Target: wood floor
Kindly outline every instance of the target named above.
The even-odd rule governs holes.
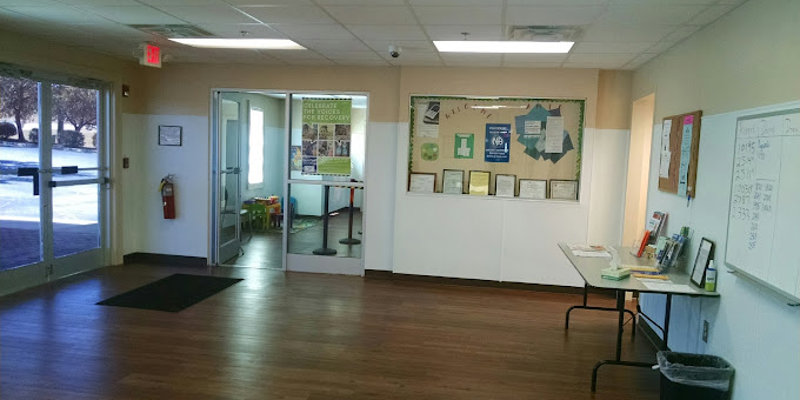
[[[589,389],[592,366],[600,359],[613,357],[616,326],[615,313],[574,311],[569,332],[563,330],[565,309],[579,302],[581,296],[510,289],[457,286],[426,282],[398,281],[244,268],[192,269],[145,265],[130,265],[122,267],[109,267],[0,298],[0,399],[535,399],[658,399],[658,374],[648,369],[610,366],[601,368],[598,392],[593,397]],[[243,281],[177,314],[93,305],[99,301],[176,272],[243,277]],[[628,329],[624,337],[624,358],[654,361],[653,350],[641,334],[632,341]],[[590,302],[612,305],[609,298]]]

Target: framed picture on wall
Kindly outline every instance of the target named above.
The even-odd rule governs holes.
[[[516,175],[501,174],[497,174],[495,178],[495,196],[500,197],[514,197],[516,188]]]
[[[547,198],[546,194],[547,190],[547,181],[545,180],[519,179],[519,198],[543,200]]]
[[[434,193],[434,190],[436,178],[436,173],[411,173],[409,177],[409,192],[414,193]]]
[[[468,186],[470,195],[482,195],[487,196],[489,193],[490,172],[486,171],[476,171],[474,170],[469,172],[469,181]]]
[[[159,125],[158,130],[159,137],[158,138],[158,144],[161,146],[182,146],[182,126]]]
[[[702,238],[693,267],[691,275],[691,279],[692,283],[699,287],[703,288],[705,284],[706,271],[710,260],[713,256],[714,247],[714,243],[706,238]]]
[[[464,171],[455,169],[443,169],[443,183],[442,181],[443,188],[442,193],[449,194],[463,194],[463,189]]]
[[[571,200],[577,200],[578,190],[578,180],[550,180],[550,199]]]

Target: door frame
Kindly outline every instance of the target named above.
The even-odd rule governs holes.
[[[33,71],[31,76],[21,78],[37,81],[37,111],[39,135],[37,150],[39,158],[39,241],[41,261],[0,272],[0,296],[108,265],[111,259],[113,238],[111,226],[112,214],[111,200],[113,196],[110,179],[113,175],[111,159],[114,133],[113,116],[115,112],[115,99],[112,83],[99,81],[88,78],[77,78],[70,75],[47,74]],[[48,186],[53,179],[52,151],[54,143],[52,133],[52,88],[53,84],[65,84],[76,87],[98,91],[97,108],[97,183],[86,183],[86,185],[97,185],[98,221],[98,247],[77,253],[58,257],[54,253],[53,190],[58,188]],[[91,81],[94,85],[81,85],[81,81]]]
[[[210,188],[209,193],[209,219],[207,263],[210,266],[220,266],[217,253],[218,249],[219,204],[218,200],[220,149],[219,145],[221,128],[218,114],[221,101],[219,94],[223,92],[252,93],[267,95],[272,94],[285,95],[284,153],[284,161],[282,169],[282,180],[284,199],[289,197],[290,184],[321,184],[330,181],[304,181],[291,179],[290,172],[293,99],[294,95],[334,95],[363,96],[367,98],[367,106],[365,114],[364,171],[364,183],[369,175],[368,163],[369,157],[368,148],[369,132],[370,93],[359,91],[321,90],[254,89],[250,88],[210,88],[210,113],[209,126],[210,130],[209,163]],[[368,195],[368,187],[363,183],[355,185],[363,189],[361,226],[362,234],[362,248],[358,271],[347,264],[347,258],[311,255],[290,255],[300,261],[310,263],[310,268],[288,268],[288,230],[283,229],[282,244],[281,271],[324,272],[340,274],[364,275],[367,236],[366,221],[367,217],[365,211]],[[324,260],[328,260],[328,264],[332,266],[328,271],[321,271],[318,267]],[[286,227],[289,220],[289,214],[284,212],[282,224]]]

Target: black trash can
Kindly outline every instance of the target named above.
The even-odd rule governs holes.
[[[709,355],[662,351],[657,353],[658,366],[661,372],[660,395],[660,400],[728,400],[730,396],[730,387],[734,369],[727,361],[720,357]]]

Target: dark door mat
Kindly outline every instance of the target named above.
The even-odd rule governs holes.
[[[244,279],[184,274],[174,274],[167,277],[102,301],[95,304],[102,305],[135,308],[171,312],[178,312],[195,304]]]

